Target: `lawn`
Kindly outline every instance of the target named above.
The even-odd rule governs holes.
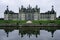
[[[60,20],[32,20],[32,23],[35,24],[46,24],[51,23],[60,24]],[[0,20],[0,24],[8,23],[12,23],[10,24],[15,23],[24,24],[28,21],[24,20]]]

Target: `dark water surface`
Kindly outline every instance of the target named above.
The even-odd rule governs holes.
[[[8,27],[2,28],[1,26],[0,31],[0,40],[60,40],[60,28],[58,27],[21,27],[17,28],[13,27]]]

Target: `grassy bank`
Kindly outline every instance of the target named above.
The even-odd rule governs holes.
[[[14,20],[0,20],[0,24],[7,24],[5,23],[12,24],[18,24],[16,23],[22,24],[26,23],[25,19],[24,21],[20,20],[22,21]]]
[[[37,21],[31,21],[35,24],[50,24],[48,23],[60,24],[60,20],[39,20]]]
[[[35,24],[46,24],[51,23],[60,24],[60,20],[35,20],[37,21],[32,20],[32,23]],[[28,21],[24,20],[22,21],[23,20],[17,21],[19,20],[0,20],[0,24],[10,23],[13,24],[17,23],[22,24],[24,24]]]

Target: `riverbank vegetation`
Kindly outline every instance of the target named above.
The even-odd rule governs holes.
[[[60,24],[60,20],[34,20],[36,21],[32,20],[32,23],[35,24],[50,24],[48,23]],[[7,24],[5,23],[9,24],[7,23],[14,24],[24,24],[28,21],[24,20],[0,20],[0,24]]]
[[[60,24],[60,20],[39,20],[37,21],[32,21],[34,25],[35,24],[50,24],[48,23],[52,24],[50,23],[56,24]]]

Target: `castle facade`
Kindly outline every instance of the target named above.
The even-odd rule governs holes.
[[[46,12],[44,13],[40,13],[40,8],[38,8],[37,4],[35,8],[32,8],[29,4],[29,7],[28,8],[24,8],[22,5],[20,9],[19,7],[19,13],[14,13],[13,11],[9,11],[8,6],[7,7],[7,8],[4,13],[4,20],[55,20],[56,18],[56,11],[55,13],[53,5],[51,11]]]

